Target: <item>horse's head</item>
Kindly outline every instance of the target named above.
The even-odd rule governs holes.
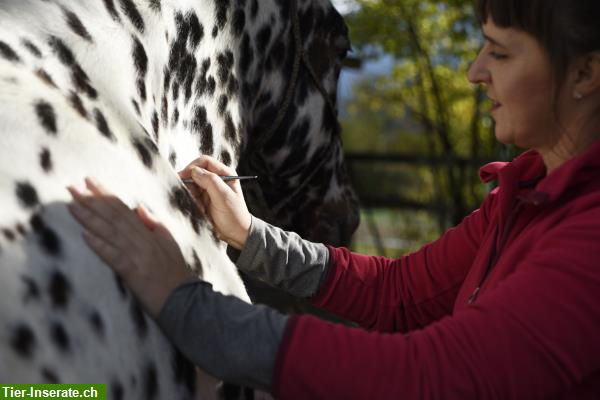
[[[248,204],[254,214],[282,228],[295,231],[305,238],[335,245],[347,245],[358,223],[358,203],[351,187],[345,167],[336,106],[337,84],[342,62],[350,48],[347,28],[342,18],[328,0],[299,1],[275,1],[276,11],[270,18],[252,22],[242,39],[238,74],[242,80],[242,105],[250,111],[242,114],[244,131],[239,170],[242,174],[259,175],[259,183],[245,185]]]

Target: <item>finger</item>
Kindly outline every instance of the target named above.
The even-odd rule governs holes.
[[[187,185],[187,187],[193,199],[196,206],[204,216],[206,210],[203,203],[202,202],[202,193],[205,193],[205,191],[199,187],[194,183]]]
[[[150,226],[153,234],[157,236],[154,244],[160,247],[167,253],[171,255],[172,257],[174,252],[176,257],[178,250],[180,254],[179,247],[168,228],[161,222],[145,207],[142,205],[136,209],[136,212],[140,218],[148,224],[145,226]]]
[[[94,194],[90,195],[84,195],[76,189],[72,188],[68,188],[73,195],[76,202],[69,205],[70,210],[76,219],[87,229],[100,236],[106,241],[112,243],[117,247],[122,247],[126,249],[145,249],[148,232],[142,223],[127,206],[114,196],[110,197],[94,197]],[[96,195],[101,194],[96,191]]]
[[[123,260],[120,250],[108,242],[90,232],[84,232],[83,235],[84,240],[89,246],[103,261],[120,275],[126,272],[126,265]]]
[[[100,217],[104,218],[109,222],[113,220],[116,216],[114,212],[112,207],[107,204],[98,203],[97,201],[94,201],[95,197],[91,194],[87,194],[72,186],[67,188],[70,193],[77,204],[88,209],[92,212],[96,213]]]
[[[93,196],[109,199],[113,200],[108,203],[115,211],[120,212],[124,209],[130,210],[128,209],[130,208],[115,195],[94,179],[89,177],[85,178],[86,187],[90,192]]]
[[[147,228],[151,231],[154,231],[162,223],[143,205],[139,205],[135,210],[136,213],[145,226]]]
[[[187,178],[191,176],[191,172],[194,167],[198,167],[204,169],[221,176],[228,175],[238,175],[233,168],[228,167],[216,159],[207,155],[203,155],[193,161],[180,172],[180,176],[183,178]]]
[[[85,179],[86,186],[92,194],[106,200],[106,204],[113,209],[112,222],[119,221],[123,219],[129,223],[129,228],[137,232],[141,238],[146,231],[144,224],[140,224],[140,221],[131,208],[124,203],[121,199],[112,193],[96,180],[87,176]]]
[[[148,221],[152,226],[152,231],[157,234],[171,240],[174,240],[172,235],[166,226],[148,211],[145,207],[142,206],[137,209],[138,210],[138,214],[142,218]]]
[[[202,193],[199,199],[201,204],[204,211],[204,215],[212,222],[212,217],[210,213],[211,208],[210,199],[208,192],[204,191],[202,191]]]
[[[110,239],[115,237],[115,228],[103,219],[99,217],[88,209],[76,203],[68,204],[68,209],[74,217],[84,228],[95,236],[101,238],[105,241],[110,241]]]
[[[103,220],[109,226],[113,226],[120,222],[125,221],[133,225],[133,223],[129,220],[128,215],[132,212],[116,198],[112,197],[94,197],[94,195],[85,195],[75,189],[70,189],[71,192],[76,202],[71,204],[79,206],[80,208],[72,207],[72,209],[78,210],[80,215],[85,216],[87,213]]]
[[[207,192],[212,202],[221,203],[228,195],[232,188],[224,182],[222,180],[219,176],[209,171],[196,167],[192,171],[192,178],[199,187]]]

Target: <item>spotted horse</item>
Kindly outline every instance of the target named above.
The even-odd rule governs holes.
[[[356,224],[356,202],[347,184],[335,114],[335,87],[339,66],[348,45],[343,21],[326,0],[283,1],[275,0],[81,0],[3,0],[0,11],[0,382],[106,382],[109,399],[195,399],[200,389],[190,363],[172,347],[116,277],[88,249],[81,238],[81,229],[66,210],[68,184],[81,184],[85,176],[94,176],[132,207],[144,203],[170,228],[192,270],[219,291],[249,300],[242,281],[206,219],[199,214],[175,172],[200,154],[210,154],[235,168],[241,158],[244,170],[261,170],[262,187],[249,189],[248,199],[256,214],[294,229],[294,218],[286,216],[279,204],[293,206],[305,216],[318,215],[311,227],[304,223],[297,225],[306,234],[329,232],[332,241],[348,236]],[[331,209],[342,214],[329,217]]]

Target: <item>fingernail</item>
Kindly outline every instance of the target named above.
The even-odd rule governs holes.
[[[198,167],[194,167],[191,172],[192,172],[192,175],[201,176],[204,174],[204,170]]]

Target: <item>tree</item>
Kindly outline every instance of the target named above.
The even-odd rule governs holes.
[[[465,215],[479,204],[486,190],[479,182],[477,170],[483,161],[507,157],[506,149],[495,141],[491,119],[483,112],[487,104],[482,88],[468,82],[466,75],[471,61],[475,58],[482,43],[479,28],[471,3],[458,0],[450,1],[418,0],[357,0],[361,8],[347,17],[354,49],[361,58],[372,58],[387,54],[394,57],[395,63],[391,74],[359,85],[355,89],[355,97],[348,107],[348,115],[344,122],[344,141],[349,150],[387,151],[423,154],[432,161],[429,166],[419,169],[419,176],[425,180],[429,172],[429,189],[419,188],[420,195],[428,191],[436,204],[441,204],[438,221],[440,229],[459,223]],[[387,128],[393,132],[395,140],[391,140],[389,134],[384,133]],[[384,142],[374,140],[375,135]]]

